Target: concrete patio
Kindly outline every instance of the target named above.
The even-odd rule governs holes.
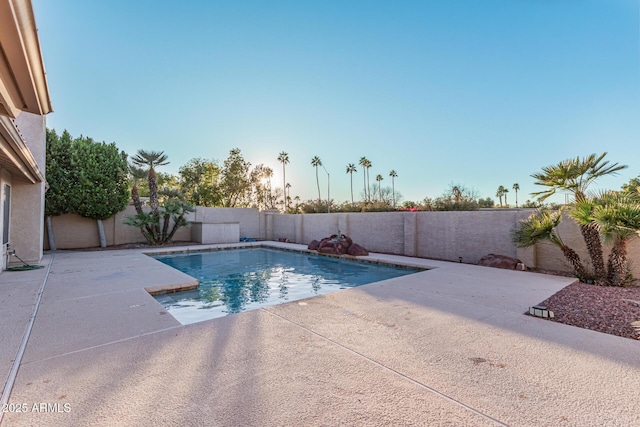
[[[45,255],[44,269],[0,274],[0,381],[12,386],[0,426],[94,426],[202,425],[241,426],[301,425],[618,426],[640,425],[640,342],[524,316],[524,311],[571,283],[570,278],[373,253],[369,258],[387,262],[409,262],[432,270],[308,299],[183,326],[162,308],[144,288],[186,286],[195,280],[135,250],[85,252],[58,252]],[[41,301],[19,365],[14,365],[41,289]],[[300,249],[302,245],[268,242],[270,246]]]

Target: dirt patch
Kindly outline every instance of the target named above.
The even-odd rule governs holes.
[[[576,282],[568,286],[539,304],[547,307],[553,312],[555,317],[547,320],[637,340],[640,340],[640,287],[637,280],[632,286],[624,287],[608,287],[592,285]]]

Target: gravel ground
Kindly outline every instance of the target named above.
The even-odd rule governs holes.
[[[625,287],[605,287],[575,282],[539,304],[545,306],[554,313],[555,317],[549,320],[628,338],[640,340],[640,287],[637,282],[633,286]]]

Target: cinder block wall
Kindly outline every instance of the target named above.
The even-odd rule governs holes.
[[[552,244],[542,242],[533,248],[519,249],[511,243],[511,232],[517,222],[528,217],[532,210],[511,209],[463,212],[409,212],[345,213],[293,215],[280,214],[275,211],[259,212],[255,209],[225,208],[199,208],[187,218],[191,221],[210,222],[240,222],[240,236],[269,240],[288,239],[292,242],[306,244],[341,231],[371,251],[385,253],[455,261],[462,257],[463,262],[476,263],[482,257],[490,253],[519,257],[527,266],[558,271],[571,271],[560,250]],[[96,221],[73,215],[64,215],[52,218],[57,247],[61,249],[73,249],[99,246]],[[108,246],[146,241],[139,230],[123,224],[124,218],[135,213],[135,208],[131,207],[104,222]],[[584,261],[589,259],[579,228],[570,218],[565,217],[559,228],[558,232],[566,244],[575,249]],[[640,258],[640,239],[634,238],[628,245],[629,257],[632,261],[634,276],[640,277]],[[190,226],[179,230],[175,237],[177,241],[192,241]],[[48,250],[48,240],[45,234],[44,243]],[[605,247],[605,258],[610,250]]]
[[[52,217],[52,221],[57,249],[74,249],[96,247],[100,246],[96,221],[71,214]],[[256,238],[260,237],[259,220],[260,215],[257,209],[212,208],[198,207],[195,212],[187,216],[188,221],[213,222],[240,222],[240,236]],[[125,210],[108,219],[103,221],[108,246],[132,243],[142,243],[146,241],[139,229],[124,224],[124,220],[128,216],[136,215],[134,206],[128,206]],[[179,229],[174,236],[174,241],[191,241],[191,227],[187,226]],[[49,250],[48,237],[45,229],[44,238],[44,248]]]
[[[520,258],[527,266],[558,271],[572,271],[559,248],[549,243],[540,243],[533,248],[519,249],[511,242],[511,232],[518,222],[531,214],[531,210],[506,209],[457,212],[404,212],[283,215],[275,212],[261,213],[262,221],[267,229],[263,237],[268,240],[287,238],[292,242],[307,244],[312,240],[318,240],[340,231],[373,252],[387,253],[455,261],[462,257],[463,262],[476,263],[484,256],[490,253],[500,254]],[[565,243],[576,250],[583,260],[589,261],[588,253],[578,226],[570,218],[565,217],[558,231]],[[632,262],[640,259],[640,239],[636,238],[630,241],[628,248],[634,275],[640,278],[640,262]],[[610,251],[605,245],[605,258]]]

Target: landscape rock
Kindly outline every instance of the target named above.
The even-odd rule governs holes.
[[[355,256],[363,256],[369,254],[367,250],[360,245],[353,243],[353,240],[349,237],[343,234],[334,234],[329,237],[325,237],[319,242],[315,240],[311,241],[308,246],[308,250],[316,250],[320,253],[339,255],[343,255],[347,254]]]
[[[347,253],[352,256],[364,256],[369,255],[369,252],[362,246],[356,243],[353,243],[353,244],[349,246]]]
[[[491,267],[498,268],[514,270],[520,270],[522,271],[527,270],[525,264],[519,259],[503,255],[489,254],[480,259],[478,265]]]

